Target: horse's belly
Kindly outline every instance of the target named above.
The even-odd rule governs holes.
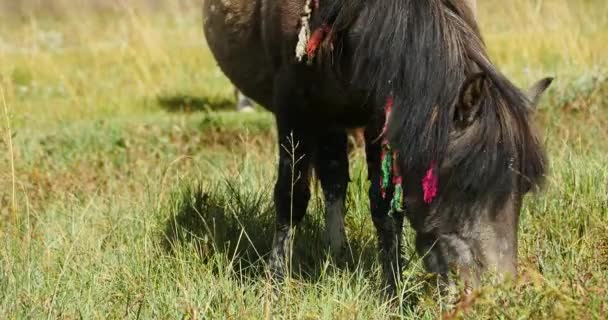
[[[218,64],[227,77],[246,95],[268,109],[273,110],[272,101],[273,76],[272,65],[265,55],[262,41],[258,16],[259,12],[259,0],[205,0],[204,5],[204,27],[205,35],[208,45]]]

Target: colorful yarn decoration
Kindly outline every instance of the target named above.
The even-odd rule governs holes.
[[[387,156],[390,152],[392,155],[392,151],[388,143],[382,142],[381,165],[381,177],[380,181],[381,189],[381,194],[383,199],[386,199],[386,191],[389,187],[391,182],[392,160],[393,157],[389,157]]]
[[[324,40],[331,32],[331,29],[325,22],[311,33],[310,27],[310,23],[313,11],[318,10],[320,5],[318,0],[307,0],[305,4],[303,13],[300,19],[300,31],[298,35],[298,40],[295,52],[297,61],[301,62],[306,55],[309,65],[312,61],[319,47]]]
[[[394,189],[390,205],[391,209],[390,213],[403,211],[403,179],[398,166],[398,155],[397,151],[393,151],[386,135],[388,124],[394,101],[393,97],[389,97],[384,107],[385,115],[385,121],[381,136],[382,138],[381,165],[381,177],[380,182],[382,199],[386,199],[388,188],[392,185]],[[433,161],[422,180],[423,200],[427,205],[432,203],[438,193],[438,178],[436,172],[437,164]]]
[[[392,96],[389,96],[384,107],[385,115],[385,121],[381,135],[382,140],[381,147],[381,175],[380,179],[381,193],[382,198],[386,200],[387,192],[392,183],[393,189],[393,193],[390,204],[390,213],[403,211],[403,180],[398,165],[398,151],[393,151],[386,135],[389,119],[391,114],[394,101]],[[311,63],[322,42],[331,34],[331,28],[325,22],[311,33],[310,24],[313,10],[318,10],[320,5],[320,0],[306,0],[304,8],[304,12],[301,18],[301,29],[298,36],[298,41],[296,47],[296,57],[298,61],[302,61],[305,55],[308,59],[308,63]],[[432,203],[438,192],[438,179],[435,173],[436,164],[433,162],[427,171],[422,181],[422,186],[424,194],[424,202],[428,204]]]
[[[314,58],[315,54],[319,47],[321,43],[330,32],[331,30],[328,25],[324,23],[318,28],[314,31],[308,40],[306,47],[306,53],[308,57],[309,61],[310,61]]]
[[[436,164],[437,163],[433,162],[430,167],[427,171],[425,176],[422,181],[422,185],[424,194],[424,203],[428,204],[432,203],[438,192],[438,180],[437,176],[435,172]]]
[[[298,41],[296,45],[295,51],[296,59],[301,62],[303,58],[306,54],[307,44],[310,37],[310,23],[312,12],[311,0],[307,0],[304,6],[304,11],[300,19],[300,31],[298,35]]]
[[[386,134],[388,124],[394,101],[392,97],[389,97],[384,107],[385,115],[385,122],[382,131],[381,171],[381,194],[383,199],[386,199],[387,193],[387,189],[392,185],[394,189],[390,204],[390,213],[398,212],[402,212],[403,191],[402,182],[403,180],[398,167],[398,153],[392,150]]]
[[[394,212],[402,212],[403,210],[402,206],[403,200],[403,185],[402,187],[403,180],[401,175],[399,172],[397,165],[397,154],[395,151],[393,154],[393,177],[392,181],[394,188],[394,192],[393,197],[391,201],[391,210]]]

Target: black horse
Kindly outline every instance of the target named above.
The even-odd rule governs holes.
[[[299,0],[283,1],[261,0],[205,0],[205,25],[208,43],[221,68],[237,87],[276,115],[280,155],[274,196],[276,207],[276,228],[270,262],[273,270],[282,276],[290,253],[291,229],[304,217],[310,196],[310,168],[316,170],[325,195],[327,237],[334,253],[339,254],[345,245],[344,214],[345,193],[349,179],[346,128],[365,127],[365,134],[372,220],[377,230],[385,277],[389,288],[394,290],[402,267],[401,248],[403,219],[406,215],[416,232],[416,247],[429,271],[446,275],[455,268],[473,286],[483,270],[493,269],[501,273],[516,273],[518,219],[524,195],[542,184],[547,161],[531,118],[539,97],[551,83],[551,79],[542,79],[526,94],[504,77],[490,61],[472,12],[465,0]],[[394,156],[395,164],[383,173],[382,162]],[[399,208],[399,191],[403,193],[403,212]],[[403,179],[382,185],[390,176]]]

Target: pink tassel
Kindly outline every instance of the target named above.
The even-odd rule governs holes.
[[[432,203],[437,194],[438,190],[438,179],[435,173],[435,169],[436,165],[434,161],[430,167],[427,171],[425,176],[422,181],[422,185],[424,193],[424,203],[428,204]]]

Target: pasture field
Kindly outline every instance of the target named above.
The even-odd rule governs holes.
[[[509,77],[523,87],[544,76],[556,76],[556,81],[542,101],[536,118],[543,131],[552,166],[545,190],[527,198],[520,220],[519,278],[498,284],[490,281],[450,313],[443,309],[432,279],[425,275],[413,248],[411,229],[406,229],[406,255],[412,261],[404,273],[403,303],[387,303],[380,295],[380,268],[376,254],[375,234],[366,197],[367,183],[362,149],[354,148],[351,153],[351,182],[348,193],[347,231],[353,257],[351,262],[330,261],[323,243],[322,200],[316,183],[308,215],[296,235],[294,276],[281,286],[281,295],[276,299],[264,272],[264,259],[271,243],[273,214],[271,198],[277,150],[273,116],[266,112],[235,114],[232,90],[206,47],[201,28],[200,0],[139,0],[135,1],[71,0],[0,0],[0,319],[272,319],[276,318],[303,319],[465,318],[480,319],[603,319],[608,313],[608,2],[604,0],[479,0],[479,19],[492,58]]]

